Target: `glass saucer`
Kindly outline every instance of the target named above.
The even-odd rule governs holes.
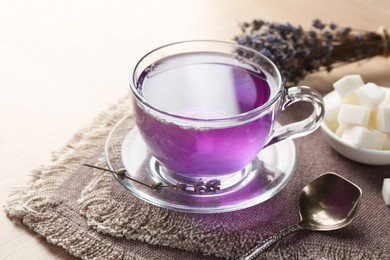
[[[149,203],[165,208],[178,211],[197,213],[213,213],[233,211],[250,207],[258,204],[272,197],[284,188],[295,172],[296,158],[295,146],[293,140],[286,140],[266,148],[260,152],[255,160],[234,175],[237,179],[234,186],[224,187],[224,181],[221,180],[221,189],[215,192],[202,193],[196,192],[189,188],[185,190],[176,190],[170,187],[162,188],[158,190],[147,187],[136,182],[113,175],[119,183],[137,197]],[[112,129],[106,141],[105,148],[105,156],[108,166],[111,170],[126,169],[130,177],[144,183],[151,185],[155,183],[173,184],[164,174],[164,167],[153,157],[149,154],[146,146],[135,124],[134,116],[126,116]]]

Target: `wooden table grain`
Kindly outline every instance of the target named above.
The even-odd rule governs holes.
[[[30,178],[25,175],[38,165],[48,163],[52,152],[63,146],[74,132],[91,122],[96,115],[129,91],[128,80],[131,68],[140,56],[154,48],[170,42],[194,39],[212,39],[229,41],[240,32],[238,23],[256,18],[302,25],[307,28],[314,18],[360,29],[375,30],[382,25],[390,27],[390,0],[329,0],[325,1],[283,0],[278,1],[262,0],[168,0],[162,1],[142,0],[74,0],[60,1],[38,0],[0,0],[0,181],[0,204],[4,205],[13,187],[25,185]],[[74,259],[59,247],[51,245],[24,226],[7,218],[3,210],[0,214],[0,259]],[[330,73],[318,73],[310,76],[301,83],[322,90],[329,90],[333,82],[346,74],[359,73],[367,81],[390,87],[390,59],[379,57],[367,61],[338,68]]]

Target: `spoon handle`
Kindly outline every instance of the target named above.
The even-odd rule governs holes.
[[[298,224],[296,224],[282,230],[266,239],[243,255],[238,259],[241,260],[248,260],[252,259],[265,251],[278,241],[288,235],[292,233],[301,229]]]

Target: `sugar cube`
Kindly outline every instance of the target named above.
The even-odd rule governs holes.
[[[344,130],[341,136],[342,139],[352,144],[362,148],[375,149],[382,149],[385,141],[386,141],[387,136],[377,131],[373,131],[364,127],[360,126],[349,126],[344,129]]]
[[[339,124],[351,124],[356,125],[367,126],[370,116],[370,109],[365,106],[356,105],[348,104],[342,104],[337,118]]]
[[[387,135],[387,140],[386,140],[384,145],[382,149],[385,150],[390,150],[390,135]]]
[[[342,103],[345,104],[356,104],[356,93],[354,93],[350,95],[342,100]]]
[[[340,137],[341,137],[346,127],[345,125],[339,125],[339,126],[335,132],[336,135]]]
[[[386,103],[390,103],[390,88],[387,88],[386,91],[385,98],[384,102]]]
[[[385,104],[380,104],[377,109],[376,118],[376,127],[379,131],[386,132],[390,132],[390,104]]]
[[[339,128],[339,124],[336,120],[330,121],[329,121],[325,119],[326,120],[324,120],[329,129],[333,132],[334,132]]]
[[[340,96],[334,91],[332,92],[331,92],[323,98],[325,106],[325,118],[329,121],[333,121],[337,119],[337,116],[339,112],[340,108],[342,102]]]
[[[382,191],[382,195],[386,205],[390,205],[390,178],[385,178],[383,182]]]
[[[342,99],[346,98],[353,93],[360,87],[364,84],[363,80],[360,75],[347,75],[337,81],[333,84],[334,89],[335,89]]]
[[[356,104],[366,106],[370,108],[371,109],[375,107],[381,102],[385,99],[385,95],[386,93],[385,89],[377,86],[376,84],[372,83],[368,83],[356,90],[356,96],[355,100]]]
[[[372,133],[367,129],[363,127],[359,126],[350,126],[345,128],[342,134],[341,138],[348,142],[357,146],[366,148],[370,147],[373,137],[374,139],[374,134]]]
[[[370,116],[367,127],[369,128],[376,129],[376,108],[375,108],[371,111]]]
[[[385,144],[387,140],[387,135],[381,132],[374,129],[368,129],[371,131],[375,134],[375,136],[373,140],[372,139],[372,144],[371,148],[373,149],[377,149],[379,150],[383,149]]]

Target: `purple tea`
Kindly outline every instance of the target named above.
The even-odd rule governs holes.
[[[275,117],[273,110],[268,110],[249,120],[237,119],[232,120],[231,118],[251,111],[263,105],[270,99],[276,87],[276,83],[271,75],[255,67],[243,63],[231,56],[209,52],[170,56],[154,63],[143,71],[137,82],[137,90],[147,102],[155,109],[164,112],[161,117],[157,114],[147,112],[149,108],[141,110],[142,104],[135,102],[135,110],[137,123],[144,140],[152,154],[166,167],[174,172],[199,177],[224,175],[241,169],[253,160],[266,142]],[[164,117],[167,113],[176,117]]]

